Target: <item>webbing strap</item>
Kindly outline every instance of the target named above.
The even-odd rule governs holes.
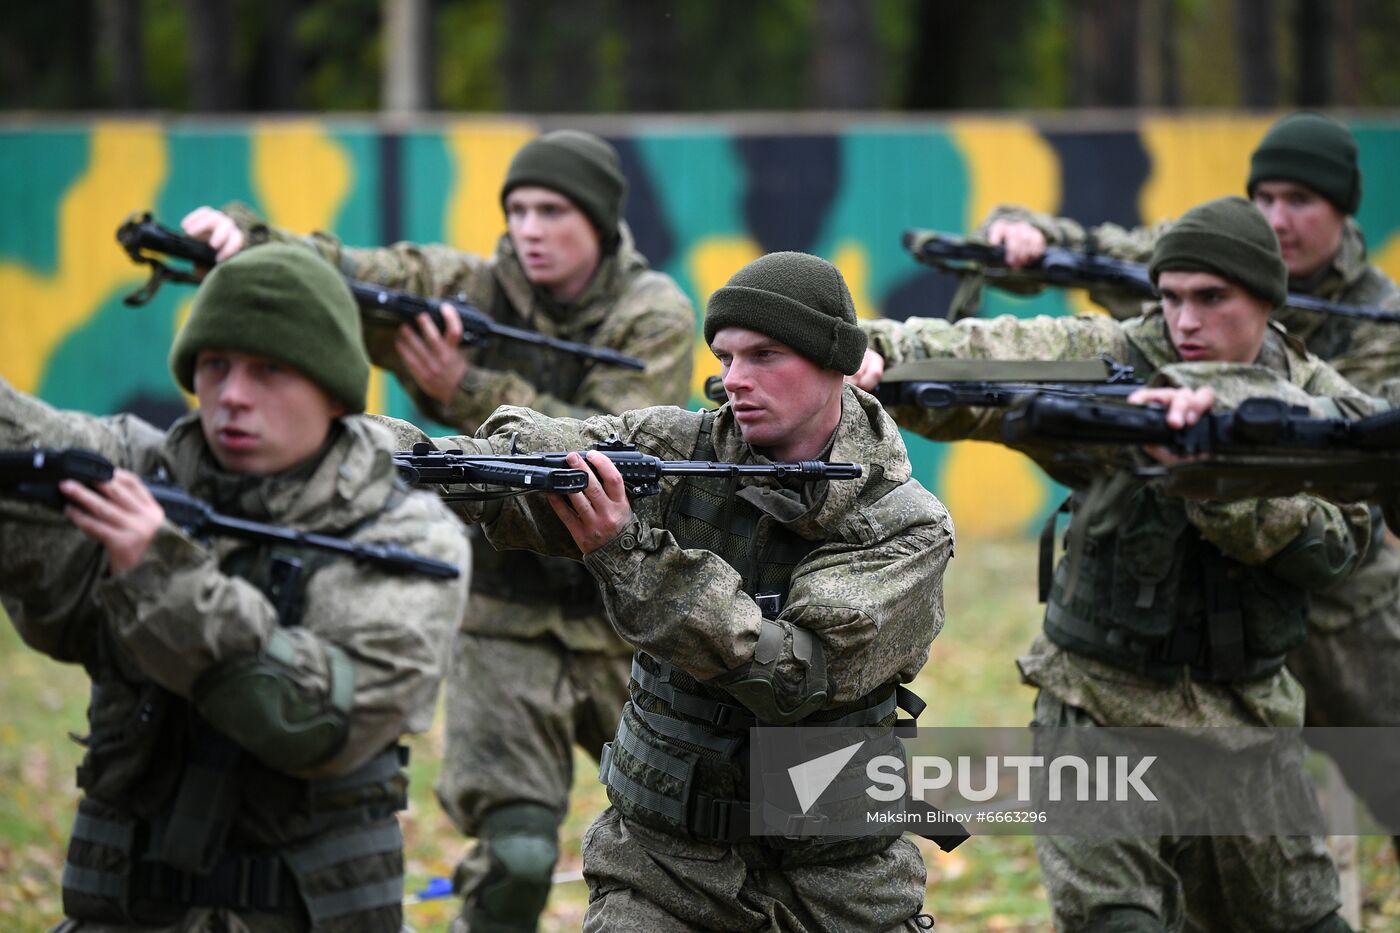
[[[407,765],[408,751],[407,746],[395,745],[380,753],[352,773],[338,777],[308,781],[307,794],[308,806],[314,813],[329,805],[329,809],[345,809],[359,802],[351,792],[358,790],[365,791],[359,797],[368,799],[374,796],[373,791],[389,787],[401,776],[403,767]]]
[[[77,839],[117,849],[123,852],[130,852],[133,843],[135,826],[134,822],[119,822],[100,818],[79,810],[75,817],[72,828],[72,836]]]
[[[124,872],[112,872],[75,866],[66,861],[63,868],[61,884],[63,889],[99,898],[120,900],[125,897],[128,875]]]
[[[740,736],[726,737],[717,735],[707,726],[633,706],[633,711],[654,731],[668,738],[704,748],[723,758],[729,758],[746,741],[746,737]]]
[[[401,904],[403,899],[403,876],[399,875],[393,878],[358,885],[351,889],[318,896],[305,897],[304,901],[314,929],[323,920],[348,914]]]
[[[662,772],[688,785],[693,775],[693,763],[667,753],[663,750],[647,744],[630,728],[625,715],[620,721],[614,747],[619,746],[630,755],[649,767]],[[683,791],[682,798],[689,796]]]
[[[1069,513],[1072,496],[1068,496],[1048,516],[1042,529],[1039,539],[1038,570],[1038,599],[1041,604],[1047,603],[1052,583],[1053,575],[1054,542],[1058,519],[1060,515]]]
[[[296,874],[316,872],[337,864],[373,855],[398,851],[402,845],[402,835],[397,821],[390,821],[370,826],[358,827],[348,833],[341,833],[322,839],[310,847],[287,852],[282,856]]]
[[[605,743],[600,761],[599,780],[611,790],[615,791],[635,805],[661,814],[674,822],[685,823],[685,808],[683,802],[656,793],[634,781],[615,767],[613,763],[613,743]]]
[[[706,721],[715,726],[723,728],[747,728],[757,724],[755,717],[744,707],[696,695],[677,688],[670,682],[671,665],[666,662],[654,659],[659,668],[659,674],[654,674],[646,668],[634,656],[631,676],[641,689],[662,701],[678,712]]]

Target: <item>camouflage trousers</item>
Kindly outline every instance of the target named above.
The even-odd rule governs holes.
[[[906,838],[897,839],[881,853],[829,863],[766,870],[745,861],[738,847],[689,840],[637,824],[610,807],[591,825],[583,840],[584,873],[590,900],[583,927],[585,933],[699,933],[823,933],[839,931],[912,931],[933,929],[932,919],[920,914],[926,888],[926,869],[918,848]]]
[[[554,637],[521,640],[458,632],[445,689],[446,740],[443,769],[434,787],[439,801],[456,826],[466,835],[476,836],[483,816],[506,804],[531,803],[550,808],[563,820],[573,779],[573,748],[576,744],[597,759],[605,742],[613,738],[628,691],[630,655],[568,652]],[[458,865],[453,888],[468,894],[478,888],[491,864],[484,842],[478,842]]]
[[[1303,931],[1337,910],[1341,903],[1338,873],[1321,837],[1235,836],[1204,836],[1117,838],[1036,836],[1036,853],[1058,931],[1088,930],[1107,908],[1136,908],[1154,915],[1164,931]],[[1036,700],[1035,719],[1041,725],[1088,727],[1096,725],[1089,715],[1042,690]],[[1241,786],[1249,786],[1254,775],[1240,774]]]
[[[1322,727],[1400,726],[1400,606],[1386,606],[1343,627],[1328,630],[1310,627],[1307,641],[1289,656],[1288,667],[1306,690],[1306,726]],[[1374,817],[1396,835],[1400,833],[1400,744],[1384,742],[1366,744],[1363,754],[1354,747],[1318,747],[1335,760],[1352,791],[1364,801]]]

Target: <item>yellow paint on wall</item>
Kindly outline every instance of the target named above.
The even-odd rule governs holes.
[[[1214,198],[1235,194],[1244,196],[1249,167],[1249,156],[1273,121],[1271,117],[1230,116],[1183,118],[1143,118],[1139,132],[1152,166],[1140,196],[1140,216],[1150,223],[1169,217],[1177,217],[1195,205]]]
[[[969,183],[965,224],[968,231],[977,227],[997,204],[1012,204],[1043,212],[1056,213],[1060,204],[1061,178],[1058,159],[1053,149],[1030,123],[1016,120],[960,119],[951,121],[951,133],[967,167]]]
[[[862,319],[874,319],[880,317],[876,303],[871,300],[869,294],[869,263],[868,252],[862,243],[853,241],[844,241],[837,246],[832,261],[841,272],[851,293],[857,314]]]
[[[519,148],[538,134],[538,128],[532,124],[514,121],[502,121],[498,123],[459,125],[444,131],[444,141],[456,167],[454,186],[444,201],[445,214],[443,226],[449,244],[466,251],[482,255],[490,255],[505,227],[500,201],[500,191],[510,160]]]
[[[111,231],[131,210],[153,205],[167,172],[167,153],[161,128],[152,122],[98,122],[92,127],[88,168],[69,188],[59,204],[57,261],[53,275],[38,275],[16,263],[0,263],[0,294],[10,309],[43,309],[43,313],[12,313],[0,316],[0,371],[19,391],[36,392],[45,364],[57,345],[71,332],[82,325],[116,288],[138,286],[145,276],[111,240]]]
[[[1400,232],[1391,237],[1377,248],[1370,251],[1369,259],[1393,280],[1400,281]]]
[[[699,299],[699,308],[704,309],[710,295],[721,286],[740,268],[762,255],[762,249],[756,241],[746,237],[720,238],[703,239],[691,251],[687,265]],[[695,363],[692,376],[692,396],[703,399],[704,381],[710,376],[719,375],[720,367],[701,335],[696,338]]]
[[[954,444],[949,449],[938,487],[950,513],[954,517],[959,539],[1021,534],[1042,508],[1045,491],[1038,470],[1029,459],[1002,446],[978,441]]]
[[[255,122],[250,138],[252,183],[270,223],[300,233],[332,228],[355,183],[353,161],[338,142],[328,136],[324,125],[316,120]]]

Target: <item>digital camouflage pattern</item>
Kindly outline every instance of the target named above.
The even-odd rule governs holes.
[[[1334,586],[1311,594],[1308,641],[1289,655],[1289,665],[1309,695],[1307,725],[1400,726],[1400,694],[1390,687],[1400,656],[1400,589],[1400,551],[1379,529],[1366,559],[1352,574]],[[1357,388],[1375,395],[1386,381],[1400,376],[1400,325],[1284,308],[1274,317]],[[1330,262],[1306,281],[1290,279],[1289,290],[1336,302],[1400,310],[1400,288],[1367,259],[1366,243],[1359,225],[1347,217],[1340,248]],[[1089,246],[1110,257],[1146,262],[1158,238],[1172,227],[1171,221],[1130,229],[1107,223],[1086,230],[1073,220],[1002,206],[987,219],[1026,220],[1042,231],[1050,244],[1079,248]],[[1379,770],[1373,760],[1360,760],[1341,749],[1335,757],[1350,786],[1376,813],[1400,810],[1400,794],[1390,781],[1377,778],[1379,771],[1400,769],[1400,759]],[[1104,290],[1090,295],[1119,317],[1136,314],[1142,303]]]
[[[871,396],[849,387],[829,455],[830,460],[860,462],[866,467],[865,479],[784,487],[775,480],[746,480],[737,495],[817,546],[798,565],[778,623],[786,632],[776,660],[779,702],[790,707],[806,679],[806,663],[793,653],[793,627],[816,634],[824,650],[830,687],[828,709],[846,704],[884,685],[909,682],[927,660],[930,641],[943,626],[942,574],[953,548],[952,525],[942,505],[914,481],[899,432]],[[743,591],[741,575],[711,551],[681,549],[661,522],[677,484],[667,479],[660,495],[634,501],[635,521],[610,542],[583,558],[602,588],[609,615],[621,635],[640,649],[706,682],[752,662],[763,618],[757,604]],[[610,807],[594,826],[584,850],[591,897],[588,929],[610,921],[615,911],[668,912],[699,897],[720,929],[751,929],[753,911],[771,911],[788,871],[774,870],[776,855],[759,845],[705,846],[669,833],[645,833]],[[483,425],[478,438],[434,438],[438,447],[504,452],[513,439],[520,450],[579,450],[614,433],[646,453],[669,459],[689,458],[696,445],[703,414],[670,407],[656,407],[614,416],[558,420],[514,407],[501,410]],[[897,844],[868,865],[839,859],[820,872],[819,893],[798,879],[784,895],[792,925],[780,929],[816,931],[831,904],[866,915],[869,930],[897,929],[917,911],[923,899],[923,865]],[[483,520],[492,543],[578,559],[578,549],[543,497],[523,496],[511,500],[459,504],[468,518]],[[715,418],[712,436],[717,459],[760,463],[725,406]],[[857,506],[861,488],[877,470],[900,486],[879,500]],[[424,440],[423,434],[400,422],[401,441]],[[687,875],[669,874],[659,865],[686,865]],[[713,902],[727,898],[749,905],[740,909]],[[884,875],[889,858],[903,868]],[[666,930],[694,920],[668,919]]]
[[[162,466],[175,482],[225,513],[373,543],[393,543],[463,567],[463,576],[451,581],[388,573],[336,558],[309,576],[300,626],[279,631],[294,648],[286,673],[308,701],[328,702],[331,647],[347,655],[355,672],[347,738],[330,758],[300,772],[265,764],[300,778],[328,778],[350,773],[409,733],[427,730],[434,712],[436,691],[466,596],[469,549],[459,524],[431,494],[396,490],[391,434],[361,415],[341,418],[321,460],[302,475],[287,478],[237,477],[216,468],[194,414],[182,419],[166,434],[127,416],[101,418],[55,409],[0,382],[0,447],[75,446],[94,449],[119,465],[144,475]],[[224,537],[198,542],[166,523],[140,564],[121,576],[108,576],[105,550],[53,510],[0,496],[0,591],[15,626],[28,644],[58,660],[85,665],[104,701],[88,710],[93,734],[136,720],[147,683],[188,700],[199,678],[217,667],[260,654],[279,625],[277,611],[259,589],[220,570],[220,562],[243,544]],[[137,741],[88,753],[96,783],[87,786],[88,799],[128,801],[134,808],[158,808],[176,776],[160,766],[183,767],[182,758],[164,759]],[[240,845],[281,850],[316,838],[315,820],[261,789],[244,797],[230,834]],[[242,921],[260,929],[283,929],[278,919],[261,915],[241,921],[227,910],[192,910],[179,930],[238,930]],[[284,928],[304,931],[304,920]]]
[[[1307,930],[1341,905],[1337,873],[1323,840],[1315,837],[1257,836],[1170,836],[1136,839],[1037,835],[1034,841],[1058,930],[1085,930],[1107,910],[1133,904],[1155,916],[1140,929],[1202,929],[1187,918],[1211,917],[1209,929],[1229,933],[1250,933],[1261,930]],[[1238,775],[1237,787],[1242,793],[1313,794],[1313,786],[1298,773],[1279,773],[1251,756],[1242,756],[1242,765],[1251,769]],[[1043,726],[1084,728],[1098,725],[1082,710],[1066,705],[1049,692],[1041,692],[1035,706],[1035,723]]]
[[[575,742],[597,759],[625,703],[631,649],[608,624],[589,573],[570,561],[545,562],[520,552],[498,554],[483,542],[477,547],[473,587],[445,692],[449,710],[444,765],[435,788],[445,810],[465,835],[480,836],[483,817],[494,809],[524,801],[548,807],[562,817],[567,811]],[[689,300],[670,277],[651,270],[622,223],[616,252],[604,254],[583,293],[565,306],[529,282],[509,235],[500,236],[494,257],[483,257],[441,245],[396,244],[382,248],[349,248],[324,231],[302,239],[349,277],[423,295],[464,298],[502,324],[610,349],[646,360],[644,372],[607,365],[510,341],[470,349],[464,383],[446,405],[420,391],[393,345],[400,321],[366,319],[365,338],[373,362],[392,371],[423,413],[471,433],[502,404],[525,406],[551,415],[583,418],[659,404],[684,405],[689,396],[695,321]],[[453,929],[466,931],[472,896],[490,869],[484,839],[458,865],[454,886],[468,901]],[[266,225],[244,208],[230,208],[252,241],[298,239]],[[470,652],[490,647],[481,659]]]
[[[1248,852],[1224,846],[1212,855],[1197,845],[1167,839],[1100,842],[1037,839],[1042,872],[1055,912],[1071,930],[1095,904],[1129,905],[1153,912],[1168,930],[1180,929],[1187,900],[1193,913],[1229,908],[1245,924],[1255,924],[1261,910],[1299,910],[1305,926],[1338,906],[1336,868],[1316,862],[1311,843]],[[1158,307],[1123,323],[1105,317],[964,319],[955,324],[935,318],[864,323],[874,347],[891,367],[910,360],[946,357],[981,359],[1094,359],[1104,352],[1133,365],[1147,381],[1217,387],[1226,403],[1266,391],[1275,380],[1286,385],[1285,395],[1331,396],[1329,413],[1367,414],[1375,405],[1325,363],[1308,354],[1280,329],[1269,329],[1256,365],[1180,363]],[[1184,665],[1171,683],[1063,648],[1042,636],[1018,662],[1025,682],[1040,688],[1037,720],[1057,722],[1067,716],[1104,726],[1298,726],[1303,722],[1305,694],[1287,668],[1250,680],[1216,684],[1193,679]],[[1371,518],[1365,506],[1343,506],[1305,495],[1264,499],[1184,502],[1186,521],[1223,554],[1249,567],[1277,567],[1286,559],[1289,581],[1311,591],[1333,584],[1362,558],[1371,540]],[[901,425],[939,441],[972,435],[996,440],[1002,409],[892,409]],[[1096,502],[1082,497],[1072,522],[1086,522],[1090,539],[1122,524],[1113,515],[1134,485],[1130,478],[1119,496]],[[1096,469],[1045,464],[1083,496]],[[1197,873],[1224,878],[1219,890],[1240,892],[1231,903],[1212,901]],[[1169,866],[1159,853],[1180,847]],[[1027,450],[1042,460],[1049,451]]]

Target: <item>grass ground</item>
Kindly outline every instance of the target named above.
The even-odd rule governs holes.
[[[80,751],[67,735],[82,732],[87,682],[80,670],[58,664],[23,647],[10,625],[0,622],[0,810],[0,932],[44,930],[60,916],[59,885],[63,851],[75,797],[72,774]],[[1019,726],[1029,720],[1032,691],[1020,685],[1011,660],[1029,644],[1040,623],[1034,592],[1035,547],[1030,542],[978,542],[965,543],[947,574],[948,623],[915,687],[929,703],[924,723],[959,726]],[[1030,837],[979,837],[949,854],[924,846],[929,872],[928,909],[936,915],[941,933],[1048,930],[1049,916]],[[430,789],[442,752],[440,723],[431,734],[414,739],[412,805],[403,818],[409,843],[408,890],[417,890],[429,877],[449,875],[462,843],[435,803]],[[1361,845],[1364,929],[1400,933],[1400,871],[1387,839],[1363,837]],[[590,760],[579,754],[572,809],[563,831],[561,871],[578,869],[581,834],[607,801]],[[556,885],[541,927],[545,933],[579,930],[587,898],[583,883]],[[445,929],[455,904],[443,899],[406,907],[407,919],[420,931]]]

